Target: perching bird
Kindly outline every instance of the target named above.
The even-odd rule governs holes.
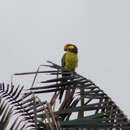
[[[73,72],[74,72],[76,68],[78,65],[78,57],[77,53],[78,55],[78,50],[76,46],[72,44],[68,44],[64,46],[64,51],[66,51],[66,52],[63,56],[61,61],[62,67],[63,67],[67,70],[69,70]],[[59,100],[61,101],[63,94],[64,90],[63,89],[60,91]],[[62,74],[62,77],[66,76],[66,74]]]

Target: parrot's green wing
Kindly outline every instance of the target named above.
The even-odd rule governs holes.
[[[65,67],[65,59],[66,53],[65,53],[62,58],[61,63],[62,67]]]

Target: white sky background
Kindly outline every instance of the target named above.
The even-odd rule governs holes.
[[[40,64],[45,64],[48,59],[60,65],[60,61],[63,54],[63,50],[64,44],[69,43],[76,43],[79,49],[79,65],[77,71],[84,76],[92,80],[93,81],[110,96],[130,119],[130,61],[129,59],[130,51],[130,0],[0,0],[0,61],[0,82],[10,82],[10,77],[13,73],[18,72],[35,71]],[[27,80],[21,84],[31,84]]]

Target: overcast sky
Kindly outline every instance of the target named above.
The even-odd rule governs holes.
[[[45,64],[48,59],[60,65],[60,61],[63,54],[63,50],[64,44],[69,43],[74,43],[78,46],[79,50],[79,65],[77,71],[79,73],[95,82],[102,89],[109,95],[124,112],[130,119],[130,58],[129,60],[130,52],[130,0],[0,0],[0,61],[0,82],[4,82],[6,83],[10,82],[10,76],[14,73],[18,72],[35,71],[40,64]]]

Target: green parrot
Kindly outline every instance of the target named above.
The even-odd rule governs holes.
[[[61,61],[62,67],[63,67],[67,70],[74,72],[76,68],[78,65],[78,49],[75,45],[71,44],[66,44],[64,47],[64,51],[66,51],[66,52],[63,56]],[[59,97],[60,103],[64,92],[64,90],[61,90],[60,93]],[[66,74],[62,74],[62,77],[66,76]]]

